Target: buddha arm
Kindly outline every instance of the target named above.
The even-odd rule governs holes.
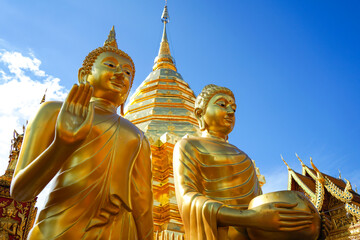
[[[47,102],[42,104],[36,116],[31,120],[26,129],[23,143],[11,186],[11,194],[17,201],[26,201],[31,199],[38,195],[58,171],[63,163],[71,153],[66,147],[60,145],[54,140],[56,120],[61,106],[61,102]]]
[[[91,130],[93,117],[93,105],[89,104],[93,91],[89,84],[80,84],[80,86],[75,84],[70,91],[64,103],[52,102],[42,104],[38,113],[28,126],[25,135],[23,146],[21,150],[11,189],[11,195],[17,200],[23,201],[30,200],[39,194],[42,190],[60,169],[65,161],[80,145],[85,139]]]
[[[197,149],[192,146],[186,139],[182,139],[175,145],[173,159],[174,179],[177,201],[185,229],[185,233],[186,239],[209,240],[218,240],[227,239],[227,232],[219,233],[217,227],[217,221],[216,216],[223,203],[209,198],[202,194],[201,173],[197,165],[196,159]]]
[[[137,226],[138,237],[139,239],[148,240],[153,239],[153,217],[152,213],[153,203],[152,180],[152,173],[151,154],[150,145],[146,137],[143,137],[142,144],[140,151],[134,165],[132,173],[131,186],[131,198],[134,218]]]
[[[217,219],[219,226],[236,226],[247,227],[251,227],[255,225],[257,225],[253,223],[254,216],[254,212],[250,210],[240,210],[224,206],[222,206],[218,212],[217,217]]]

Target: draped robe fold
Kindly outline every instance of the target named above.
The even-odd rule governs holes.
[[[184,138],[177,143],[174,149],[174,155],[173,159],[174,169],[175,186],[177,201],[185,229],[185,238],[192,240],[215,240],[238,239],[247,239],[245,229],[230,227],[217,227],[217,214],[220,208],[224,205],[241,210],[246,210],[250,201],[256,196],[261,194],[261,190],[252,160],[243,152],[231,144],[210,138]]]
[[[29,240],[36,239],[121,239],[125,240],[152,239],[153,235],[152,208],[152,179],[149,143],[143,133],[130,122],[114,113],[112,114],[95,115],[92,130],[84,143],[67,160],[57,175],[54,187],[48,198],[45,208],[41,211],[36,223],[29,236]]]

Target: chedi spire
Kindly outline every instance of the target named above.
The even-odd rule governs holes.
[[[159,55],[155,58],[154,63],[153,70],[164,68],[173,69],[171,70],[177,71],[176,67],[175,66],[175,61],[171,55],[170,51],[169,44],[167,37],[166,24],[169,23],[169,15],[167,5],[165,5],[161,18],[161,22],[162,21],[164,25],[161,43],[160,44],[160,48],[158,54]]]

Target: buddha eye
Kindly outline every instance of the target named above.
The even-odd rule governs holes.
[[[222,101],[216,103],[218,104],[218,105],[222,107],[226,107],[226,104]]]
[[[130,76],[131,73],[129,72],[131,71],[125,70],[125,73]]]
[[[111,63],[103,63],[106,65],[112,68],[115,68],[115,65]]]

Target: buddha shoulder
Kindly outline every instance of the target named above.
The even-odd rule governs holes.
[[[188,152],[190,152],[195,151],[200,153],[209,154],[246,154],[239,149],[235,146],[226,142],[225,142],[215,139],[200,137],[195,137],[193,138],[184,138],[179,141],[176,145],[178,146],[175,146],[183,151]]]
[[[121,126],[125,134],[126,133],[132,135],[143,136],[144,134],[141,130],[128,120],[128,119],[121,117]]]
[[[41,104],[40,103],[40,107],[37,113],[37,115],[51,115],[59,112],[62,106],[63,102],[57,101],[47,101],[49,102],[45,102]]]
[[[55,124],[56,122],[57,117],[62,105],[62,102],[56,101],[49,101],[41,104],[39,109],[36,114],[30,121],[29,126],[28,124],[27,128],[30,128],[32,125],[37,123],[43,126],[51,124]]]

